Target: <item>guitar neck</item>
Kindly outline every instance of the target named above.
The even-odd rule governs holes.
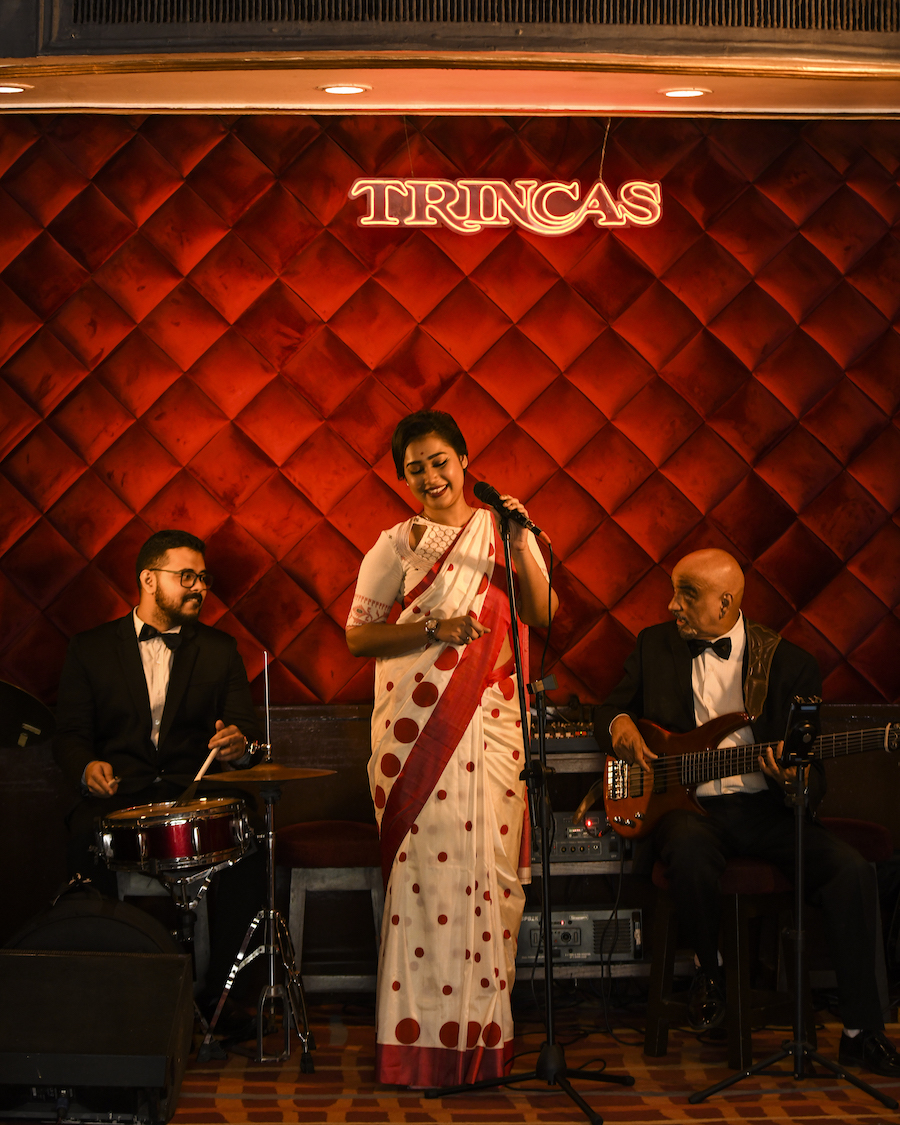
[[[685,754],[682,759],[682,783],[689,785],[696,785],[736,775],[762,772],[758,759],[768,749],[776,750],[778,742],[720,747],[699,752]],[[818,737],[811,751],[810,757],[824,760],[888,748],[889,726],[863,730],[854,730]]]

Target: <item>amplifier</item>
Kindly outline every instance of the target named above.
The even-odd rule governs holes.
[[[580,862],[617,861],[622,857],[631,858],[631,840],[624,840],[611,831],[601,838],[591,835],[586,826],[573,824],[573,813],[554,813],[555,827],[549,862]],[[532,865],[540,864],[540,836],[538,832],[532,832]],[[597,821],[597,815],[587,814],[586,824]],[[600,817],[601,824],[606,822],[601,812]]]
[[[0,950],[0,1118],[14,1120],[151,1123],[167,1122],[174,1114],[192,1038],[193,1010],[190,958],[183,954]]]
[[[599,963],[605,961],[639,961],[643,955],[642,930],[642,913],[641,909],[597,910],[573,909],[552,912],[552,957],[555,962]],[[517,965],[533,964],[536,954],[542,957],[541,928],[541,917],[539,913],[528,912],[523,915],[518,942]]]

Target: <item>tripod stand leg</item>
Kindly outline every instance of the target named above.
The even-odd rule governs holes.
[[[260,992],[257,1008],[257,1062],[284,1061],[290,1057],[290,1040],[291,1022],[285,988],[281,985],[264,985]],[[271,1012],[273,1019],[277,1019],[275,1007],[280,1000],[283,1038],[283,1046],[281,1054],[267,1055],[264,1048],[267,1016],[267,1005],[271,1004]]]
[[[713,1095],[741,1081],[766,1069],[775,1063],[793,1056],[793,1052],[787,1046],[751,1067],[738,1072],[702,1091],[693,1093],[687,1098],[691,1104],[698,1104]]]
[[[203,1040],[198,1051],[198,1061],[204,1062],[214,1058],[226,1058],[225,1052],[213,1037],[217,1023],[229,993],[240,970],[250,961],[245,959],[246,951],[254,934],[265,919],[265,911],[259,911],[250,923],[235,960],[230,970],[223,989]]]
[[[556,1083],[567,1095],[582,1111],[592,1125],[603,1125],[603,1121],[600,1115],[595,1112],[590,1106],[570,1084],[564,1074],[558,1074],[556,1077]]]
[[[539,1077],[537,1071],[531,1071],[526,1073],[479,1080],[472,1083],[464,1083],[449,1087],[441,1087],[429,1088],[424,1091],[424,1098],[430,1099],[484,1089],[493,1089],[502,1086],[535,1080]]]
[[[874,1098],[890,1109],[895,1110],[900,1108],[897,1101],[849,1072],[838,1064],[820,1055],[816,1051],[806,1050],[805,1056],[821,1065],[839,1077],[844,1079]]]
[[[611,1074],[604,1071],[597,1071],[586,1069],[572,1069],[567,1067],[564,1074],[568,1077],[586,1078],[593,1081],[610,1083],[628,1087],[632,1086],[636,1083],[634,1077],[630,1075],[623,1075]]]
[[[301,1043],[301,1073],[313,1073],[315,1068],[310,1052],[316,1048],[314,1036],[310,1028],[302,980],[296,965],[295,956],[289,930],[281,914],[276,914],[275,921],[277,946],[280,952],[287,984],[287,994],[294,1025]]]

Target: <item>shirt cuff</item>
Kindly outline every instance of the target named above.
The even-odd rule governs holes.
[[[611,729],[614,722],[620,717],[630,717],[627,712],[621,712],[614,716],[609,725],[608,730],[608,734],[612,737]]]

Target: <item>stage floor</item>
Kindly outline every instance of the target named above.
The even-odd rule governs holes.
[[[317,1043],[314,1074],[300,1074],[298,1047],[288,1062],[259,1064],[236,1052],[225,1061],[200,1064],[191,1057],[174,1119],[175,1125],[300,1122],[333,1123],[405,1122],[415,1123],[567,1125],[587,1121],[578,1108],[555,1088],[534,1084],[429,1101],[416,1092],[374,1083],[374,1018],[370,1004],[318,1003],[312,998],[310,1016]],[[704,1041],[687,1032],[671,1031],[668,1056],[649,1060],[641,1052],[642,1011],[639,1004],[612,1013],[613,1034],[609,1031],[603,1006],[595,995],[580,1003],[564,999],[557,1014],[557,1038],[564,1046],[571,1067],[587,1066],[635,1076],[632,1088],[576,1080],[574,1085],[607,1124],[652,1125],[668,1122],[807,1122],[838,1121],[853,1125],[897,1125],[900,1117],[830,1073],[797,1082],[790,1073],[753,1077],[697,1106],[688,1104],[687,1095],[729,1076],[724,1043]],[[532,1011],[517,1023],[515,1071],[532,1069],[545,1034]],[[819,1051],[836,1060],[841,1025],[825,1013],[819,1027]],[[789,1033],[784,1029],[765,1029],[754,1034],[755,1058],[774,1052]],[[900,1100],[900,1080],[861,1075],[885,1092]],[[900,1026],[887,1028],[895,1042],[900,1041]]]

